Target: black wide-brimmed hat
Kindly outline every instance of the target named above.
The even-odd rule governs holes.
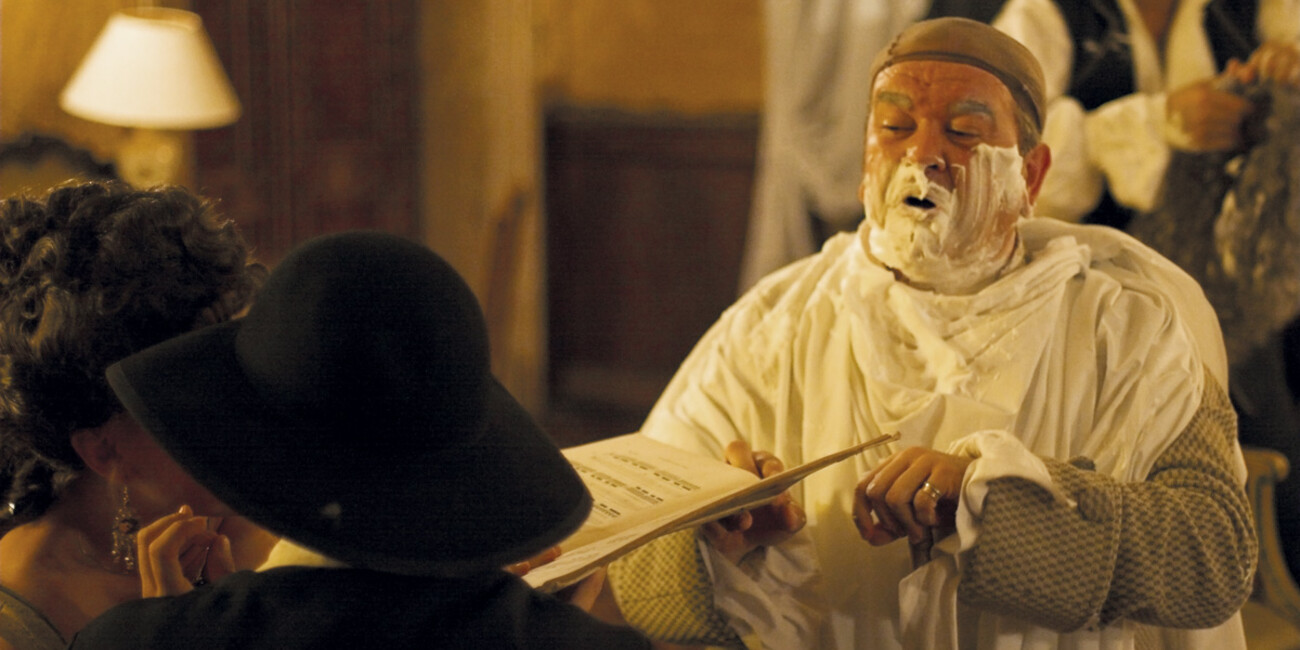
[[[518,561],[554,545],[580,525],[591,508],[591,498],[577,474],[548,437],[490,373],[486,329],[481,310],[469,287],[450,265],[430,250],[399,237],[375,232],[351,232],[316,238],[294,249],[273,271],[247,317],[193,332],[142,351],[108,368],[108,381],[126,408],[194,478],[229,506],[272,531],[349,564],[400,573],[447,575],[466,573]]]

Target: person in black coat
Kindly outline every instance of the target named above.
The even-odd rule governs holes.
[[[278,534],[312,558],[267,570],[226,573],[228,546],[185,507],[139,532],[142,581],[148,598],[114,608],[82,629],[72,648],[524,648],[649,648],[637,631],[600,622],[571,604],[534,590],[503,568],[551,548],[580,525],[591,508],[591,496],[561,452],[490,373],[486,329],[479,305],[463,279],[433,251],[393,235],[351,232],[315,238],[294,250],[276,267],[247,317],[187,334],[144,350],[108,368],[109,383],[128,411],[162,449],[224,505]],[[193,586],[202,575],[214,582]]]

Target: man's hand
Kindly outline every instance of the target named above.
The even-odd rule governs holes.
[[[1264,43],[1258,48],[1243,67],[1241,79],[1246,83],[1257,80],[1285,85],[1295,88],[1300,88],[1300,51],[1292,44],[1274,41]]]
[[[1240,64],[1233,60],[1223,75],[1186,85],[1169,93],[1166,100],[1167,136],[1171,145],[1182,150],[1204,153],[1235,150],[1243,145],[1242,128],[1243,120],[1254,108],[1253,104],[1239,95],[1226,89],[1228,78],[1239,82],[1248,75]]]
[[[951,530],[955,525],[955,514],[967,467],[973,459],[946,454],[923,447],[912,447],[893,454],[865,476],[855,488],[853,518],[862,538],[873,545],[883,545],[905,536],[914,547],[930,542],[932,530]]]
[[[746,511],[703,525],[703,532],[713,547],[734,563],[738,563],[742,558],[757,547],[774,545],[786,540],[803,527],[806,522],[806,514],[786,491],[770,503],[755,509]],[[784,469],[782,462],[772,454],[764,451],[752,452],[746,442],[734,441],[727,446],[725,454],[728,464],[748,470],[761,478],[778,473]]]
[[[136,536],[138,566],[143,598],[179,595],[191,591],[196,583],[203,581],[214,581],[231,573],[236,569],[229,538],[210,529],[209,518],[195,516],[189,506],[182,506],[177,513],[165,516],[140,530]]]
[[[1169,127],[1168,139],[1175,148],[1198,152],[1230,151],[1243,146],[1243,125],[1255,109],[1255,105],[1231,90],[1259,83],[1272,83],[1300,89],[1300,52],[1293,44],[1271,41],[1260,46],[1245,63],[1233,59],[1219,76],[1190,84],[1169,93],[1166,102],[1166,115]]]

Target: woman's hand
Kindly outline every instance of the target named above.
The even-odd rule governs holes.
[[[562,551],[560,546],[554,546],[533,557],[523,561],[508,565],[504,569],[508,572],[521,577],[525,575],[533,569],[550,563],[559,557]]]
[[[607,572],[606,568],[601,567],[577,583],[564,588],[555,593],[556,598],[578,607],[589,614],[604,589]]]
[[[137,559],[142,589],[142,598],[187,594],[198,582],[218,579],[233,572],[235,564],[229,538],[209,529],[209,518],[195,516],[190,506],[182,506],[177,513],[165,516],[143,528],[137,534]]]
[[[704,524],[702,531],[713,547],[734,563],[738,563],[744,556],[758,547],[774,545],[786,540],[803,527],[806,522],[806,516],[802,508],[794,501],[787,491],[771,502],[763,506]],[[784,469],[783,463],[771,453],[763,451],[751,452],[748,444],[742,441],[732,441],[725,450],[728,464],[745,469],[762,478],[778,473]]]
[[[233,551],[236,570],[256,569],[266,561],[272,549],[279,540],[277,536],[242,516],[209,517],[209,529],[229,539],[230,545]]]

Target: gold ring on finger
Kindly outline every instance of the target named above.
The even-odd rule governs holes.
[[[919,491],[924,493],[937,502],[943,497],[943,491],[933,485],[928,480],[923,483],[919,490]]]

